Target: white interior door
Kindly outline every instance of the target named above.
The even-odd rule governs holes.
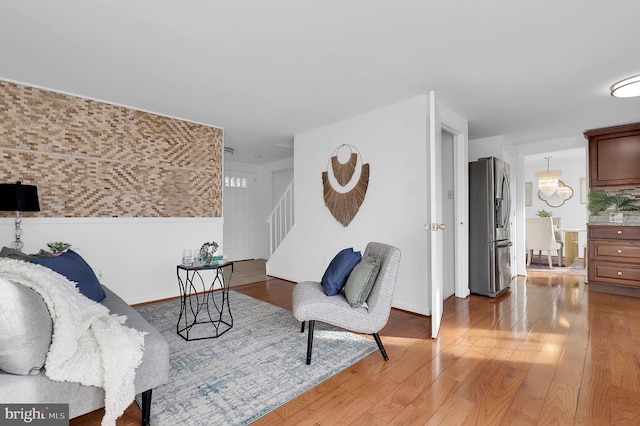
[[[225,176],[223,199],[224,235],[224,253],[227,259],[231,261],[254,259],[255,218],[253,213],[255,209],[255,176],[251,173],[227,170]]]
[[[442,231],[447,226],[443,223],[442,200],[442,184],[441,180],[442,172],[442,125],[440,116],[438,112],[435,92],[431,90],[429,98],[429,120],[427,158],[428,169],[427,174],[428,225],[426,226],[429,240],[430,258],[428,264],[428,275],[431,288],[431,306],[432,338],[438,337],[443,311],[443,241]]]

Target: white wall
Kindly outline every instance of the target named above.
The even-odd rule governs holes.
[[[493,156],[509,163],[513,169],[516,151],[514,144],[507,138],[501,135],[491,137],[469,140],[469,162],[475,161],[481,158]]]
[[[272,208],[279,202],[285,191],[289,185],[293,181],[294,175],[294,168],[287,168],[289,169],[277,170],[272,172]]]
[[[179,295],[176,273],[176,265],[180,263],[183,249],[198,249],[205,241],[214,241],[223,244],[223,220],[219,218],[24,218],[22,223],[24,248],[24,253],[34,253],[42,249],[48,249],[46,243],[54,241],[64,241],[72,244],[72,249],[81,255],[94,270],[102,283],[114,291],[128,303],[136,303],[160,299]],[[14,239],[13,233],[14,223],[12,219],[1,218],[0,223],[0,241],[9,246]]]
[[[393,306],[415,312],[428,314],[430,310],[429,301],[430,288],[427,279],[427,235],[423,228],[426,218],[426,156],[428,97],[423,95],[333,124],[296,135],[294,140],[295,152],[294,156],[295,204],[296,224],[267,264],[269,274],[293,281],[320,280],[328,264],[339,250],[352,246],[361,252],[369,241],[385,242],[400,247],[402,257]],[[342,144],[351,144],[360,151],[363,161],[370,164],[371,172],[366,197],[358,213],[348,227],[343,227],[331,214],[324,204],[321,174],[326,168],[333,151]]]

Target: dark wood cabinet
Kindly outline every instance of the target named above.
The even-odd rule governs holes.
[[[588,225],[589,265],[588,270],[589,291],[603,292],[635,296],[640,296],[640,226]]]
[[[584,132],[584,136],[589,140],[589,186],[596,189],[612,187],[618,187],[640,185],[640,123],[591,130]]]

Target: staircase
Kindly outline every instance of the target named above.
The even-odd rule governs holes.
[[[295,222],[294,214],[293,195],[293,189],[294,185],[292,181],[289,185],[269,216],[267,223],[269,224],[270,244],[270,256],[274,253]]]

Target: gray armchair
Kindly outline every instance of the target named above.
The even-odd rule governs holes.
[[[293,314],[302,324],[301,329],[304,333],[305,322],[308,322],[307,366],[311,361],[314,327],[316,320],[359,333],[372,334],[385,361],[389,360],[378,333],[386,324],[389,317],[400,260],[400,249],[383,243],[370,242],[367,246],[363,255],[371,254],[379,260],[380,268],[370,293],[366,301],[366,307],[353,308],[348,302],[343,293],[333,296],[328,296],[324,293],[321,283],[310,281],[298,283],[294,288],[292,298]]]

